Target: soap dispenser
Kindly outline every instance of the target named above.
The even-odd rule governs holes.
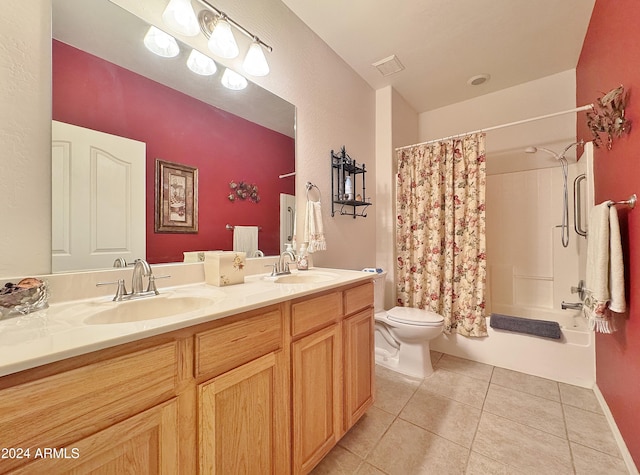
[[[301,247],[300,251],[297,256],[297,269],[300,270],[308,270],[309,266],[308,261],[308,257],[307,248],[306,244],[302,244]]]

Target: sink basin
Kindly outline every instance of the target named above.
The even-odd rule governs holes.
[[[136,300],[113,303],[113,306],[92,315],[84,321],[88,324],[111,324],[142,321],[182,314],[201,309],[211,305],[215,302],[213,299],[198,297],[185,297],[152,297]]]
[[[327,282],[336,279],[339,275],[331,273],[316,272],[312,273],[299,273],[281,276],[274,280],[275,283],[288,284],[301,284],[316,283]]]

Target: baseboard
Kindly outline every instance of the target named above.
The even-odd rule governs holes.
[[[628,470],[631,475],[640,475],[634,462],[614,419],[612,414],[597,384],[595,384],[593,390],[606,418],[608,422],[623,459],[626,465]]]

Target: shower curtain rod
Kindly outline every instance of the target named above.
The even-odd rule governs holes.
[[[594,109],[594,104],[589,104],[583,106],[568,110],[558,112],[535,117],[498,125],[490,127],[440,138],[427,141],[411,145],[396,148],[395,151],[398,151],[422,145],[425,145],[451,139],[483,132],[486,132],[499,129],[513,126],[535,121],[554,117],[571,113]]]

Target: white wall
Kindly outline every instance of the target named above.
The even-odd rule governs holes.
[[[404,144],[416,142],[418,137],[418,115],[399,93],[389,86],[376,91],[376,167],[377,177],[376,200],[378,205],[376,209],[376,225],[377,229],[376,244],[376,266],[385,269],[387,273],[385,288],[385,308],[392,308],[395,304],[395,226],[396,222],[395,203],[395,177],[397,173],[397,161],[395,148]]]
[[[305,183],[310,180],[321,189],[328,251],[316,254],[314,264],[357,269],[371,265],[375,259],[375,221],[372,210],[369,217],[354,219],[344,216],[330,217],[330,151],[345,145],[350,156],[368,165],[367,181],[375,184],[375,95],[373,90],[279,0],[219,0],[214,4],[273,47],[274,51],[268,55],[271,73],[255,82],[297,106],[297,209],[304,209]],[[48,272],[50,268],[50,130],[51,105],[50,66],[50,4],[46,1],[9,0],[4,2],[0,28],[0,69],[3,75],[0,96],[2,124],[0,147],[5,155],[2,166],[10,166],[10,173],[0,173],[0,185],[9,192],[10,202],[2,205],[3,226],[0,235],[0,276]],[[166,0],[117,0],[119,4],[136,11],[143,17],[159,19]],[[241,58],[226,63],[240,71]],[[26,223],[18,228],[3,223]],[[302,220],[298,216],[298,231],[302,231]]]
[[[51,140],[51,45],[50,36],[51,28],[49,2],[13,0],[3,2],[3,11],[0,20],[0,191],[0,276],[14,274],[18,271],[24,273],[42,273],[50,270],[51,252],[51,210],[50,206],[51,186],[50,172]]]
[[[575,70],[570,70],[438,109],[422,113],[419,117],[419,141],[425,141],[462,133],[575,108],[576,87]],[[519,170],[536,168],[541,164],[549,167],[549,161],[532,160],[531,156],[523,153],[524,148],[530,145],[544,146],[560,151],[575,138],[576,114],[567,114],[562,116],[487,132],[486,148],[487,154],[487,173],[491,174]],[[567,156],[575,158],[575,154]]]

